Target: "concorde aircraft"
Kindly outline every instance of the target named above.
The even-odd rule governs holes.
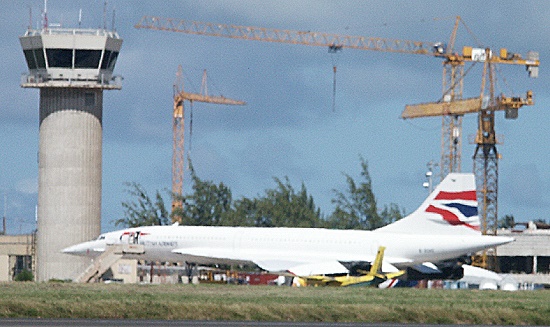
[[[144,253],[125,253],[125,257],[152,261],[175,262],[185,262],[195,264],[254,264],[266,271],[290,273],[299,276],[348,274],[358,270],[368,270],[375,257],[380,246],[386,247],[382,268],[383,272],[407,271],[403,278],[411,280],[428,279],[460,279],[464,273],[457,258],[514,241],[511,237],[481,235],[474,174],[451,173],[441,182],[416,211],[402,219],[373,231],[308,228],[215,227],[211,226],[147,226],[131,228],[102,234],[95,240],[82,243],[63,249],[68,254],[95,257],[104,252],[109,245],[129,243],[143,245]]]

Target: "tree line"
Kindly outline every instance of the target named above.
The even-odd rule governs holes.
[[[334,211],[327,216],[323,214],[308,191],[303,182],[298,190],[292,186],[288,178],[273,178],[276,186],[253,198],[243,197],[234,200],[230,188],[222,182],[217,184],[212,181],[204,180],[198,177],[190,162],[190,172],[192,183],[192,193],[185,195],[170,195],[183,203],[183,207],[176,207],[170,213],[159,190],[152,199],[138,182],[126,183],[127,192],[133,199],[122,202],[124,213],[123,217],[115,221],[116,225],[131,227],[150,225],[171,225],[173,217],[178,217],[183,225],[215,226],[293,227],[313,227],[339,229],[359,229],[372,230],[400,219],[404,216],[404,209],[393,203],[379,208],[373,190],[367,162],[361,157],[361,181],[355,181],[351,176],[344,174],[347,183],[345,191],[333,190],[334,196],[331,202],[334,206]]]

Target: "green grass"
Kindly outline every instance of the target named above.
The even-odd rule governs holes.
[[[297,288],[266,286],[205,285],[108,285],[102,284],[88,285],[57,283],[12,283],[0,285],[0,318],[16,317],[39,318],[103,318],[214,320],[303,321],[362,322],[373,322],[479,324],[550,325],[550,291],[522,291],[518,292],[459,290],[345,288],[319,287]]]

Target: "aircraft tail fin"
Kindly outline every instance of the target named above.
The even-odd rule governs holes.
[[[478,205],[475,181],[475,176],[470,173],[450,173],[436,188],[428,197],[416,211],[396,222],[380,228],[374,231],[385,232],[415,234],[450,235],[480,235],[480,222],[478,214]]]

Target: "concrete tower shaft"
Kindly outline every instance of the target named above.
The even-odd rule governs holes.
[[[58,250],[73,244],[97,237],[100,233],[101,207],[102,137],[102,89],[65,88],[41,88],[40,93],[39,166],[37,257],[38,261],[37,279],[44,282],[53,278],[62,279],[71,279],[88,264],[89,260],[69,258]]]
[[[122,41],[115,32],[105,30],[46,28],[42,30],[28,30],[20,40],[29,70],[21,79],[22,88],[40,88],[39,169],[37,253],[36,277],[39,282],[54,279],[72,279],[78,276],[90,262],[61,253],[63,248],[92,239],[99,235],[101,226],[102,146],[102,124],[103,90],[121,89],[120,78],[113,76],[113,71],[121,47]]]

